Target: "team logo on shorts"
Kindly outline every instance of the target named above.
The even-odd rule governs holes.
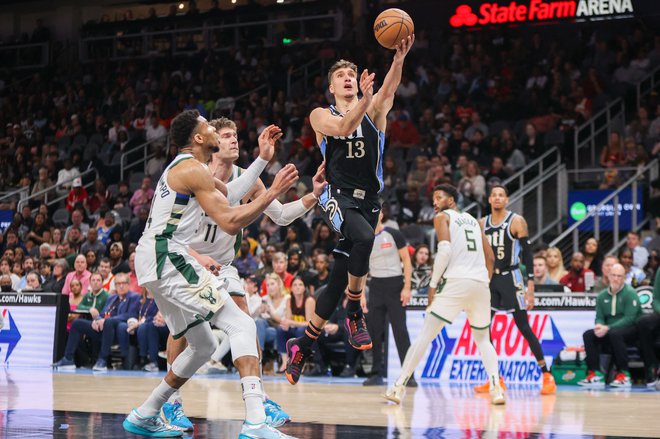
[[[199,295],[200,298],[208,301],[211,305],[215,305],[217,302],[216,298],[214,296],[212,287],[209,286],[206,291],[200,292]]]
[[[330,199],[323,207],[325,211],[328,215],[331,221],[332,221],[337,214],[339,209],[337,201],[334,199]]]

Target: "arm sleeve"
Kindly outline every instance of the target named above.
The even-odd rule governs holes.
[[[439,282],[447,267],[451,254],[451,246],[449,241],[442,241],[438,243],[437,252],[435,258],[430,284],[429,286],[436,289]]]
[[[238,178],[227,183],[227,198],[231,206],[232,205],[239,203],[252,188],[265,168],[268,162],[258,157]]]
[[[386,226],[385,230],[392,235],[396,245],[399,250],[407,246],[405,238],[402,233],[398,230],[387,227]]]
[[[283,204],[277,200],[275,200],[268,205],[264,212],[268,217],[272,219],[274,223],[280,226],[286,226],[298,218],[304,215],[309,209],[305,207],[301,197],[301,199],[288,203]]]
[[[533,272],[533,253],[530,240],[528,236],[518,238],[521,246],[522,256],[522,261],[525,266],[528,280],[533,280],[534,277]]]

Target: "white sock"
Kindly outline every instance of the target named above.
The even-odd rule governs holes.
[[[175,389],[175,390],[170,396],[167,401],[168,402],[172,404],[179,402],[180,404],[184,403],[181,396],[180,389]],[[171,368],[171,364],[167,362],[167,371],[169,372]]]
[[[174,392],[179,390],[172,387],[163,379],[157,387],[153,390],[151,394],[147,399],[137,410],[141,416],[148,417],[156,416],[160,411],[163,405],[171,396]]]
[[[438,318],[428,313],[425,318],[423,326],[416,341],[411,346],[408,350],[403,363],[401,373],[395,384],[398,386],[405,385],[413,374],[416,368],[420,362],[428,346],[436,337],[442,329],[444,322]]]
[[[499,384],[498,360],[496,352],[489,338],[489,329],[472,329],[472,334],[482,359],[484,366],[489,378],[489,382]]]
[[[263,405],[263,392],[260,378],[256,376],[247,376],[240,379],[246,411],[245,420],[251,424],[260,424],[265,422],[266,417]]]

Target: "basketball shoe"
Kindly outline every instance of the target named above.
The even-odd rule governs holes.
[[[366,327],[366,323],[362,311],[349,316],[345,320],[345,327],[348,334],[348,341],[356,350],[367,350],[372,348],[372,341]]]
[[[486,381],[484,384],[473,387],[473,390],[477,393],[488,393],[490,390],[490,382]],[[505,384],[502,376],[500,376],[499,380],[500,386],[502,390],[506,390],[506,386]]]
[[[134,434],[151,437],[179,437],[183,435],[182,431],[176,427],[166,424],[158,415],[150,417],[144,417],[139,414],[135,408],[131,412],[123,422],[123,428],[127,431]]]
[[[297,338],[287,340],[286,347],[288,358],[285,373],[288,381],[293,385],[297,383],[303,371],[306,359],[311,354],[311,350],[306,349],[302,346]]]

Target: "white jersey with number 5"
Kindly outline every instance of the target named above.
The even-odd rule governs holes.
[[[449,227],[451,250],[451,257],[443,277],[447,279],[471,279],[488,283],[489,279],[485,260],[482,236],[482,231],[479,224],[476,219],[467,213],[461,213],[452,209],[448,209],[442,212],[449,216]]]

